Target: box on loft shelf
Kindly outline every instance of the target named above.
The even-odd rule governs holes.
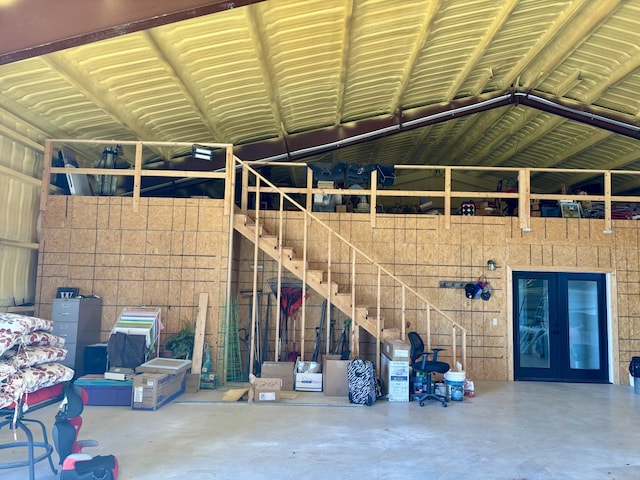
[[[580,205],[576,202],[563,201],[559,201],[560,210],[563,218],[580,218]]]

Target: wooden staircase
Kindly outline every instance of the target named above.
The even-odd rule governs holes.
[[[335,307],[352,319],[354,328],[361,327],[370,334],[381,341],[387,338],[400,338],[401,334],[400,328],[384,328],[384,318],[379,318],[371,307],[354,305],[352,292],[349,286],[342,286],[333,281],[329,282],[327,272],[323,270],[316,270],[310,269],[304,260],[296,257],[295,248],[279,244],[278,236],[268,233],[263,225],[256,224],[254,218],[247,213],[235,213],[234,218],[234,229],[253,242],[257,237],[259,249],[277,261],[281,261],[283,267],[297,278],[305,282],[309,287],[328,300]]]
[[[353,357],[360,354],[360,331],[364,330],[374,338],[377,372],[380,366],[381,343],[388,338],[405,338],[405,328],[411,319],[414,330],[420,324],[426,348],[431,350],[433,341],[446,349],[452,361],[462,360],[462,364],[466,365],[466,330],[442,311],[436,307],[421,294],[338,233],[311,211],[311,200],[316,193],[335,193],[312,187],[312,172],[307,168],[306,208],[281,189],[276,186],[249,165],[235,157],[228,157],[227,182],[232,188],[225,190],[225,214],[229,216],[230,235],[237,231],[254,244],[254,298],[257,293],[257,265],[259,252],[263,252],[276,261],[279,278],[287,272],[312,289],[352,320],[350,347]],[[263,192],[277,197],[279,205],[275,210],[265,211],[258,208],[254,210],[248,209],[249,197],[260,198]],[[289,214],[288,209],[298,213],[288,217],[305,223],[301,238],[287,241],[284,232],[285,219]],[[236,172],[242,170],[240,206],[235,205]],[[324,235],[321,251],[313,251],[320,237],[308,238],[310,231]],[[335,250],[342,250],[341,265],[333,259],[333,249],[336,244]],[[389,321],[392,327],[386,326],[382,311],[394,318]],[[256,313],[254,308],[252,314],[252,332],[255,327]],[[301,343],[304,345],[304,311]],[[309,256],[318,257],[311,259],[314,268],[310,268]],[[392,304],[383,306],[383,297]],[[250,187],[250,178],[256,181]],[[356,302],[368,303],[363,306]],[[231,285],[230,272],[228,279]]]

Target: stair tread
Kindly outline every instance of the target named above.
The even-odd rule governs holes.
[[[278,235],[273,235],[269,233],[262,222],[257,222],[250,215],[243,213],[236,213],[235,228],[250,240],[255,238],[256,228],[260,228],[258,232],[260,248],[274,259],[282,258],[283,267],[300,279],[305,273],[307,284],[323,297],[328,299],[345,314],[353,318],[353,324],[362,328],[374,336],[379,335],[379,341],[390,338],[400,338],[402,331],[398,328],[384,328],[384,316],[377,317],[377,308],[366,305],[359,305],[351,306],[353,285],[347,284],[341,286],[333,280],[329,283],[325,280],[327,273],[323,269],[309,268],[308,262],[301,258],[295,258],[295,247],[287,246],[280,246],[278,243],[287,239],[280,239]],[[278,253],[279,248],[283,254]]]

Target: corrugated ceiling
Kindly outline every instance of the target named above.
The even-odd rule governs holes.
[[[240,158],[371,163],[640,169],[640,96],[640,0],[321,0],[271,0],[112,38],[0,66],[0,113],[17,117],[48,138],[62,138],[234,143]],[[471,114],[460,108],[507,93],[529,94],[578,111],[584,111],[631,126],[621,134],[607,128],[607,121],[592,125],[593,115],[574,121],[515,98],[506,105]],[[539,175],[533,179],[533,191],[557,191],[562,183],[572,185],[592,182],[587,174],[576,180],[561,173]],[[496,182],[494,177],[468,175],[465,182],[492,189]],[[79,151],[89,167],[99,157],[99,151]],[[147,159],[172,156],[180,151],[147,151]],[[398,173],[396,185],[411,184],[416,175]],[[301,149],[322,144],[315,155],[304,159]],[[427,118],[420,128],[404,128],[413,120]],[[614,188],[633,192],[635,185],[618,183]],[[453,114],[435,119],[432,115],[449,109]],[[355,133],[373,140],[352,142]]]

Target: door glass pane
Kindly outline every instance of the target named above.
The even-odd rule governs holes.
[[[549,368],[549,337],[548,280],[540,279],[518,279],[518,297],[519,351],[520,367],[529,368]]]
[[[569,344],[569,361],[571,369],[588,369],[592,370],[599,369],[600,355],[599,347],[598,310],[598,302],[597,281],[568,280],[568,287]]]

